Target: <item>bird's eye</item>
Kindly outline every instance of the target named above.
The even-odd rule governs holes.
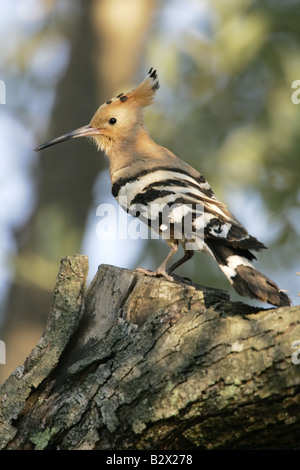
[[[117,121],[117,119],[113,117],[109,119],[109,124],[114,125]]]

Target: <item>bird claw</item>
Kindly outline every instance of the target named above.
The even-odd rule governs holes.
[[[169,275],[172,275],[174,281],[186,283],[193,284],[193,281],[190,279],[186,277],[179,276],[173,273]]]
[[[174,278],[166,272],[166,270],[162,268],[159,268],[155,271],[150,271],[144,268],[136,268],[135,271],[139,272],[145,275],[153,277],[157,277],[161,276],[165,278],[167,280],[173,282],[174,280]]]
[[[135,271],[139,272],[145,275],[153,277],[159,277],[159,276],[163,277],[167,280],[173,282],[180,282],[193,284],[192,280],[186,277],[182,277],[177,275],[173,273],[168,273],[165,269],[161,268],[159,268],[155,271],[151,271],[144,268],[135,268]]]

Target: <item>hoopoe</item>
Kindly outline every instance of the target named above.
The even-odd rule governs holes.
[[[157,71],[151,68],[146,77],[136,88],[125,94],[121,93],[99,107],[89,124],[39,146],[37,151],[66,140],[81,137],[92,137],[98,148],[105,152],[109,161],[112,194],[123,208],[129,213],[139,218],[158,233],[170,245],[170,252],[154,273],[141,267],[136,269],[149,276],[162,276],[168,280],[178,279],[172,272],[192,257],[196,251],[206,252],[215,260],[238,294],[252,298],[278,306],[290,305],[290,299],[276,284],[254,268],[251,262],[256,259],[252,251],[260,251],[267,247],[250,234],[216,197],[206,179],[196,170],[180,159],[169,150],[155,143],[148,134],[144,124],[143,113],[144,107],[150,105],[159,86]],[[185,252],[182,257],[168,268],[167,266],[180,244]],[[183,230],[184,221],[189,216],[189,230]]]

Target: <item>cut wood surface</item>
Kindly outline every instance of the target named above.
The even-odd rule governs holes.
[[[300,339],[300,306],[271,309],[254,308],[241,302],[231,302],[227,292],[194,285],[145,276],[136,272],[102,264],[88,289],[85,288],[89,262],[84,255],[63,257],[54,292],[52,308],[42,337],[23,365],[18,367],[0,388],[0,449],[149,449],[153,450],[232,449],[300,449],[300,365],[292,345]]]

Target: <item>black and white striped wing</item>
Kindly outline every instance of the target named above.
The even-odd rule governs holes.
[[[253,239],[246,230],[227,210],[225,206],[216,199],[212,190],[202,175],[196,178],[183,169],[160,167],[146,171],[142,171],[129,179],[118,180],[113,186],[112,192],[122,207],[133,216],[137,217],[145,223],[152,229],[158,231],[164,239],[173,238],[186,241],[192,240],[197,241],[198,245],[195,249],[204,250],[203,242],[206,237],[226,242],[241,243],[245,240]],[[257,245],[257,249],[262,248]]]

